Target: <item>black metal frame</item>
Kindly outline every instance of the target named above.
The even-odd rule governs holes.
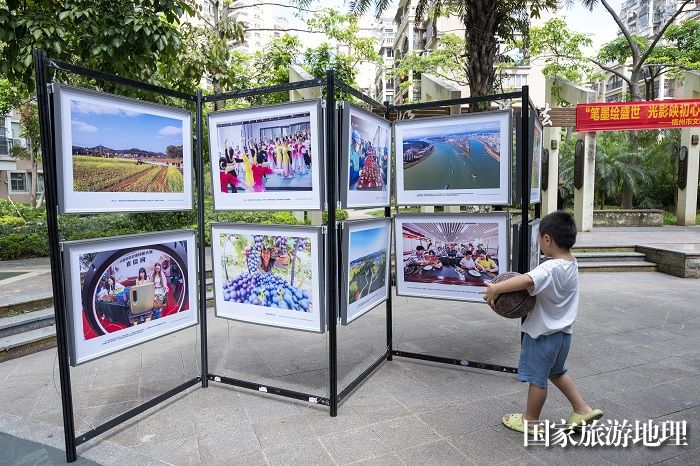
[[[63,278],[63,266],[58,221],[58,198],[56,176],[56,162],[55,129],[52,117],[54,110],[50,87],[46,80],[47,70],[51,69],[148,91],[167,96],[195,102],[197,106],[197,115],[201,117],[201,93],[192,95],[55,60],[48,59],[42,50],[35,50],[33,54],[36,80],[36,89],[41,135],[41,143],[43,158],[43,168],[45,175],[45,193],[53,292],[63,420],[67,463],[77,461],[77,446],[82,444],[201,382],[206,387],[206,360],[203,356],[202,375],[195,377],[148,401],[76,437],[68,348],[68,332],[66,306]],[[206,314],[200,304],[206,302],[206,285],[204,275],[204,255],[199,253],[200,274],[199,293],[199,316],[203,341],[206,342]],[[202,169],[197,174],[198,206],[203,206],[203,192],[204,188]],[[197,127],[198,141],[197,149],[198,165],[203,165],[201,161],[201,123],[199,118]],[[203,222],[199,223],[199,248],[203,249],[204,242],[203,229]],[[204,213],[200,207],[200,219]]]
[[[530,123],[531,113],[536,117],[537,113],[536,108],[529,96],[529,88],[526,84],[518,91],[491,95],[416,103],[394,106],[385,103],[386,108],[385,117],[392,111],[400,112],[409,110],[488,102],[511,99],[520,99],[522,111],[521,126],[519,130],[520,140],[516,140],[518,150],[516,150],[516,165],[519,169],[515,174],[520,176],[519,185],[520,189],[519,198],[524,225],[529,219],[531,163],[531,146]],[[391,301],[389,300],[387,315],[387,342],[389,354],[388,361],[393,356],[459,366],[514,374],[518,372],[517,368],[508,366],[447,357],[393,350],[391,322]],[[527,256],[530,249],[522,246],[518,249],[519,259],[518,272],[523,273],[527,272],[528,263]],[[519,232],[520,245],[530,244],[528,228],[521,228]],[[536,203],[535,208],[535,218],[539,218],[541,203]],[[384,215],[389,215],[391,208],[387,208]]]
[[[337,139],[336,104],[335,91],[339,90],[352,95],[375,109],[381,109],[388,120],[391,111],[398,111],[485,102],[506,99],[521,99],[523,103],[519,147],[521,185],[520,196],[523,221],[529,218],[530,180],[530,152],[529,115],[536,110],[530,99],[527,85],[521,91],[494,95],[394,106],[386,102],[382,104],[335,78],[333,71],[328,71],[325,78],[316,79],[205,96],[199,90],[193,95],[47,58],[42,50],[34,50],[34,57],[45,181],[45,192],[54,302],[56,318],[57,342],[66,453],[67,462],[75,462],[77,457],[76,447],[96,437],[174,396],[198,384],[205,388],[212,381],[329,407],[330,417],[337,416],[338,403],[346,399],[384,360],[391,361],[395,356],[515,374],[516,368],[487,363],[393,350],[392,292],[385,303],[386,315],[386,351],[347,386],[338,393],[337,361],[338,287],[329,285],[337,280],[340,266],[338,240],[339,228],[336,220],[339,148]],[[196,153],[195,166],[198,218],[199,317],[201,346],[201,374],[166,392],[76,437],[68,351],[68,333],[58,220],[57,201],[55,130],[52,119],[54,109],[46,76],[49,68],[193,102],[196,107]],[[203,133],[202,110],[204,103],[283,92],[322,86],[326,89],[325,103],[326,197],[327,222],[326,227],[328,306],[327,330],[329,335],[329,397],[324,397],[208,373],[206,284],[204,225],[204,165],[202,149]],[[526,272],[528,248],[520,247],[520,273]],[[529,230],[523,227],[520,232],[520,244],[529,244]],[[385,218],[391,218],[391,206],[384,209]],[[540,216],[540,204],[535,205],[535,218]]]

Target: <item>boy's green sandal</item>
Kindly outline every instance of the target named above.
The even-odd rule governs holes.
[[[584,414],[578,414],[574,411],[567,419],[566,423],[569,427],[574,429],[579,428],[584,424],[589,425],[595,421],[603,417],[603,412],[599,409],[594,409],[588,413]]]
[[[523,433],[525,429],[524,424],[523,417],[523,413],[516,413],[514,414],[506,414],[502,419],[502,423],[508,428],[517,432]],[[530,435],[534,435],[534,428],[531,426],[529,426],[528,433]]]

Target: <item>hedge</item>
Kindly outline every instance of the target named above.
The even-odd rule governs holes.
[[[183,228],[196,229],[197,219],[196,210],[187,212],[171,212],[124,214],[109,214],[89,216],[63,215],[58,217],[62,240],[78,240],[159,231],[183,229]],[[11,260],[24,258],[45,256],[49,255],[48,234],[44,208],[33,210],[24,204],[12,204],[8,201],[0,200],[0,260]],[[205,244],[210,245],[210,224],[220,222],[235,222],[259,224],[295,224],[299,223],[290,211],[271,212],[227,212],[213,211],[210,200],[207,198],[205,221]],[[347,219],[347,211],[337,211],[338,220]]]

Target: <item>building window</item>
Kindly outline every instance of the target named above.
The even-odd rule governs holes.
[[[15,193],[24,193],[28,192],[28,178],[26,172],[10,172],[10,192]]]
[[[12,138],[20,138],[21,136],[21,132],[20,123],[18,122],[11,122],[11,128]]]
[[[387,48],[386,53],[386,57],[393,57],[393,49],[391,48]]]
[[[616,75],[613,75],[608,81],[606,85],[606,92],[610,92],[612,90],[617,89],[622,87],[622,82],[623,84],[622,78]]]
[[[527,84],[528,78],[527,74],[509,74],[504,77],[503,84],[504,89],[518,89]]]
[[[40,195],[41,193],[44,189],[44,178],[43,173],[38,173],[37,176],[37,184],[36,195]]]
[[[10,139],[5,137],[4,135],[0,134],[0,156],[9,156],[11,151],[11,141]],[[0,131],[2,131],[2,128],[0,128]]]

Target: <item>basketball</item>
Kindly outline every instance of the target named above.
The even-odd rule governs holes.
[[[525,316],[534,308],[536,297],[531,295],[525,290],[521,290],[502,294],[494,301],[494,311],[500,316],[508,318],[520,318]],[[492,280],[493,284],[501,282],[521,274],[514,272],[506,272],[499,275]]]

